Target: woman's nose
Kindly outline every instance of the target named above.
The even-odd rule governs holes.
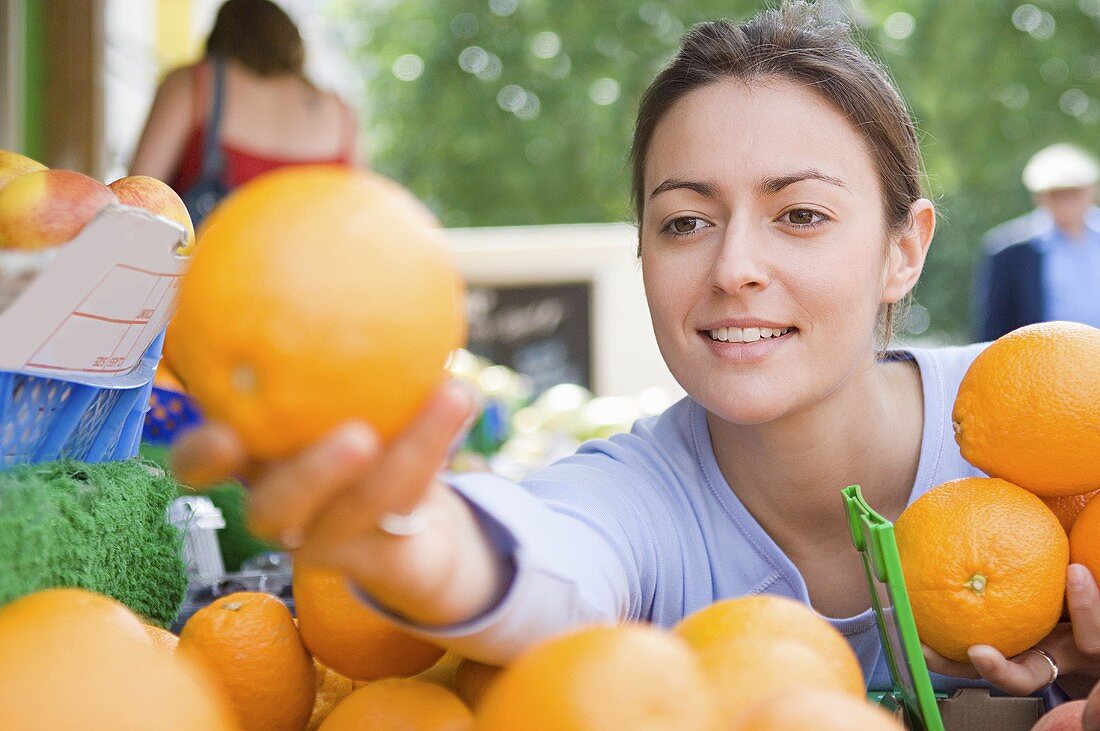
[[[726,230],[712,266],[711,279],[714,287],[731,294],[753,289],[762,289],[768,286],[770,277],[766,257],[766,237],[764,233],[746,224],[737,225],[731,224]]]

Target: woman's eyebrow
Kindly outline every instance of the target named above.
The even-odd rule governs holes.
[[[768,177],[761,180],[757,186],[758,193],[762,195],[770,195],[776,193],[793,184],[806,180],[817,180],[847,189],[847,184],[843,180],[814,169],[809,169],[777,177]]]
[[[716,198],[718,193],[717,186],[706,182],[685,180],[676,178],[670,178],[658,185],[651,193],[649,197],[651,200],[658,195],[665,192],[677,189],[686,189],[691,190],[707,198]]]

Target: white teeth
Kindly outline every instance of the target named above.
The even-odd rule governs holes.
[[[773,328],[755,327],[743,328],[730,327],[726,328],[720,328],[709,331],[709,335],[713,340],[725,342],[754,342],[764,339],[777,338],[790,332],[794,328],[783,328],[777,329]]]

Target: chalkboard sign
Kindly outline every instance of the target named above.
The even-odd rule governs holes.
[[[516,285],[470,285],[467,298],[469,325],[469,350],[498,364],[507,366],[532,379],[536,395],[558,383],[575,383],[590,389],[592,379],[590,314],[591,284],[587,282]]]

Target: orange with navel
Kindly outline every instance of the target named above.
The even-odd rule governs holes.
[[[806,605],[785,597],[763,594],[719,601],[688,616],[675,627],[674,632],[685,639],[696,651],[706,675],[718,695],[725,722],[732,722],[764,699],[793,685],[831,689],[863,699],[865,682],[859,661],[846,639],[823,618]]]
[[[299,731],[305,727],[315,703],[316,679],[312,659],[302,643],[288,608],[272,595],[260,592],[239,592],[218,599],[193,614],[182,628],[177,654],[194,661],[204,669],[225,697],[244,731]]]
[[[229,424],[240,435],[249,454],[266,460],[287,457],[349,419],[366,419],[386,440],[401,430],[422,407],[431,393],[444,381],[447,356],[464,342],[463,284],[432,213],[403,188],[377,174],[337,166],[288,167],[260,176],[238,189],[215,210],[199,230],[200,245],[180,288],[179,303],[166,344],[169,362],[208,418]]]
[[[895,524],[895,537],[920,640],[944,657],[967,662],[967,648],[976,644],[991,645],[1009,658],[1031,647],[1055,628],[1062,611],[1069,552],[1066,535],[1055,515],[1033,494],[1004,480],[993,478],[965,478],[944,483],[921,496],[904,511]]]
[[[445,652],[442,648],[414,637],[366,606],[352,594],[343,576],[337,572],[298,564],[294,566],[293,588],[301,638],[312,654],[325,665],[354,680],[373,680],[386,677],[415,675],[433,666]]]
[[[964,458],[987,474],[1010,482],[1043,497],[1080,495],[1100,487],[1100,329],[1077,323],[1054,322],[1031,325],[1016,330],[991,343],[972,363],[961,382],[953,409],[954,434]]]

